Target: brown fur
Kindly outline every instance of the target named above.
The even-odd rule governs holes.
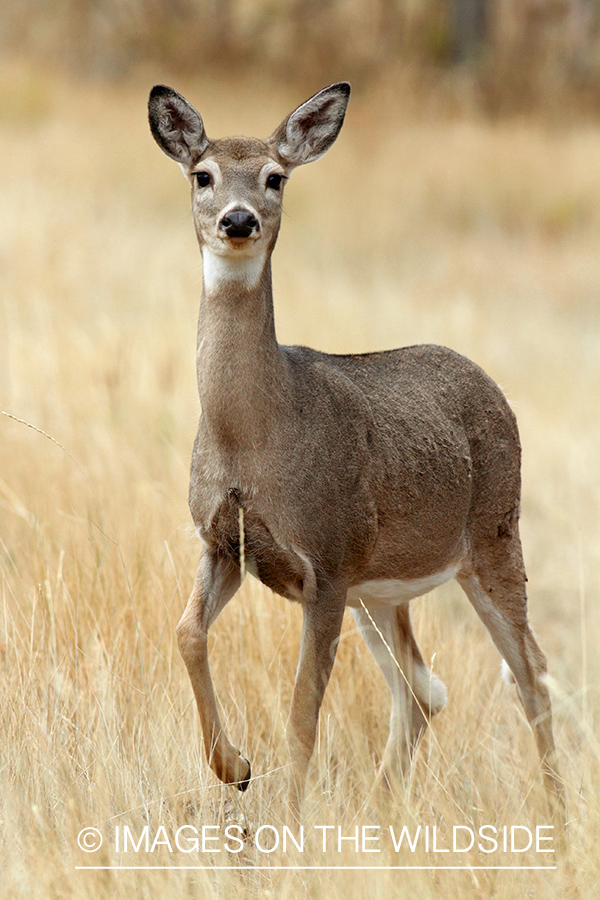
[[[543,682],[546,662],[527,624],[524,569],[518,531],[520,492],[520,445],[515,417],[500,389],[477,365],[445,347],[421,346],[358,356],[335,356],[300,347],[281,347],[275,336],[270,259],[280,225],[282,190],[268,188],[264,173],[276,168],[285,178],[295,166],[319,157],[334,142],[344,117],[349,87],[334,84],[292,113],[267,142],[243,138],[209,141],[199,115],[169,88],[155,88],[150,99],[150,125],[163,150],[182,164],[191,178],[194,221],[206,264],[217,267],[216,281],[204,285],[198,329],[198,381],[202,412],[192,458],[189,503],[204,549],[192,595],[178,628],[179,643],[196,695],[209,762],[221,780],[247,788],[251,766],[230,743],[221,726],[208,665],[207,631],[240,583],[240,507],[243,512],[245,553],[250,567],[271,589],[304,605],[304,629],[289,726],[292,762],[291,801],[295,807],[302,795],[320,707],[333,662],[348,590],[365,583],[426,581],[447,570],[455,574],[511,668],[536,737],[550,791],[560,806],[560,784],[555,770],[549,694]],[[396,764],[405,767],[431,714],[422,685],[425,667],[411,628],[407,604],[384,606],[378,599],[371,608],[390,638],[389,642],[360,612],[361,627],[387,678],[393,700],[391,731],[381,774],[390,781]],[[231,239],[224,231],[223,212],[234,208],[252,213],[258,223],[249,237]],[[265,261],[257,281],[227,275],[252,252]],[[209,173],[212,186],[197,186],[197,172]]]

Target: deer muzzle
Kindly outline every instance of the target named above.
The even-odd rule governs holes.
[[[228,238],[246,238],[259,231],[259,221],[251,211],[239,209],[230,211],[222,217],[219,223],[219,229],[224,232]]]

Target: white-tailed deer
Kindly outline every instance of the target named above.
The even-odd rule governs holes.
[[[199,114],[175,90],[154,86],[149,101],[150,130],[165,153],[180,164],[191,185],[193,217],[203,259],[203,289],[199,315],[197,369],[202,413],[192,458],[189,503],[203,550],[192,593],[176,633],[196,698],[209,765],[221,780],[245,791],[251,778],[250,764],[229,741],[220,721],[209,668],[207,641],[209,628],[241,584],[240,523],[242,522],[246,567],[274,592],[302,604],[304,623],[289,724],[292,771],[290,799],[294,808],[302,797],[321,705],[334,660],[344,610],[348,605],[388,684],[392,699],[390,733],[379,774],[384,778],[405,770],[428,720],[444,707],[446,688],[426,667],[410,625],[409,601],[456,577],[510,669],[537,742],[549,796],[562,806],[561,784],[557,775],[545,659],[528,625],[524,570],[518,526],[520,494],[520,444],[515,418],[501,390],[477,365],[447,348],[425,345],[362,355],[331,355],[302,347],[280,346],[275,334],[270,261],[281,222],[283,187],[294,167],[316,160],[334,143],[343,123],[350,92],[347,82],[324,88],[289,115],[267,140],[238,137],[210,141]]]

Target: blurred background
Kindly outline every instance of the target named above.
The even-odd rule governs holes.
[[[177,76],[259,74],[291,83],[348,78],[361,87],[402,71],[422,97],[442,89],[451,93],[453,102],[470,102],[486,112],[529,111],[540,108],[598,110],[600,103],[600,8],[596,0],[124,0],[25,0],[5,5],[0,13],[0,46],[4,54],[18,51],[37,63],[61,67],[75,75],[115,81],[133,74],[142,64],[167,66]]]
[[[518,416],[523,446],[522,530],[533,626],[549,659],[560,761],[569,800],[575,864],[564,884],[555,873],[510,872],[498,880],[484,872],[461,882],[420,872],[406,877],[407,893],[422,897],[593,897],[600,877],[600,654],[600,85],[600,2],[592,0],[30,0],[0,5],[0,411],[0,804],[0,899],[63,897],[298,897],[295,878],[224,876],[147,873],[75,873],[77,828],[88,824],[222,822],[231,799],[206,770],[190,688],[173,636],[199,557],[186,504],[189,460],[199,412],[194,365],[201,265],[182,174],[157,148],[148,130],[146,104],[153,83],[171,83],[201,112],[210,137],[236,133],[266,136],[303,100],[332,81],[349,79],[354,90],[341,136],[322,161],[296,171],[286,189],[282,230],[273,260],[278,339],[334,352],[360,352],[425,342],[446,344],[478,361],[505,390]],[[411,821],[426,824],[544,822],[545,808],[537,757],[513,689],[499,681],[499,657],[458,587],[452,583],[414,603],[416,630],[425,658],[448,685],[449,703],[417,757],[412,791],[387,805],[364,806],[386,738],[389,703],[385,684],[349,618],[324,706],[312,774],[316,814],[328,822]],[[284,730],[298,652],[300,610],[248,579],[211,630],[212,667],[227,727],[261,776],[239,802],[248,822],[278,822],[286,761]],[[331,872],[301,886],[301,896],[373,896],[373,873]],[[378,874],[378,897],[398,897],[397,872]]]

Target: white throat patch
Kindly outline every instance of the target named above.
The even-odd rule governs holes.
[[[260,253],[254,256],[240,255],[238,259],[234,254],[221,255],[216,253],[205,245],[202,249],[203,267],[203,279],[206,292],[211,293],[226,283],[240,282],[249,289],[253,289],[258,283],[265,264],[265,253]]]

